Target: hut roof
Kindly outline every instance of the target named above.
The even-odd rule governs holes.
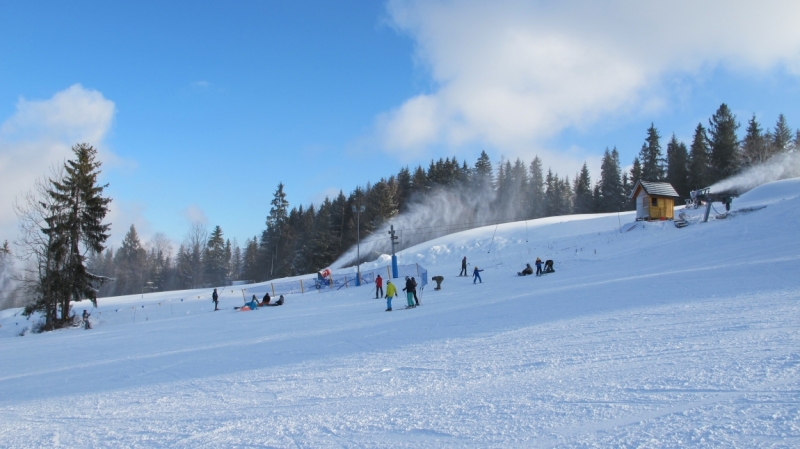
[[[645,193],[651,196],[658,196],[680,198],[680,197],[674,188],[670,183],[662,182],[653,182],[639,180],[634,187],[630,198],[634,198],[638,193],[638,189],[641,188],[645,191]]]

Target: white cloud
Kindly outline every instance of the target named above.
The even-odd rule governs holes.
[[[403,158],[441,144],[455,150],[466,144],[489,144],[511,157],[542,146],[552,137],[571,127],[583,128],[609,117],[651,113],[671,104],[666,82],[673,76],[696,76],[709,69],[721,66],[729,70],[762,71],[781,67],[800,74],[800,29],[795,23],[800,14],[800,1],[694,1],[650,2],[614,0],[602,2],[570,1],[511,1],[389,0],[388,10],[393,26],[412,37],[416,44],[415,60],[429,73],[433,91],[421,93],[377,117],[376,133],[384,149]]]
[[[61,164],[72,156],[71,147],[78,143],[88,143],[99,149],[101,161],[117,159],[106,147],[105,140],[111,128],[116,106],[99,92],[77,84],[55,94],[52,98],[45,100],[27,100],[22,98],[18,101],[15,114],[0,124],[0,179],[4,180],[0,194],[0,239],[13,240],[17,233],[17,222],[12,206],[14,199],[32,188],[35,180],[48,174],[50,167]]]

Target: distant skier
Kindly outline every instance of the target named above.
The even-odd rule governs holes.
[[[462,260],[462,266],[461,271],[459,275],[460,276],[466,277],[467,275],[467,258],[465,255]]]
[[[383,289],[382,282],[383,281],[380,275],[377,275],[376,279],[375,280],[375,288],[376,296],[375,298],[377,299],[384,295]]]
[[[218,309],[218,301],[219,297],[217,291],[217,289],[215,288],[212,294],[212,301],[213,301],[215,305],[215,309],[213,310],[217,311]]]
[[[476,266],[474,267],[473,276],[473,284],[477,282],[475,281],[480,281],[481,284],[482,282],[482,280],[479,273],[485,270],[478,270],[480,269]]]
[[[533,270],[530,264],[528,263],[527,262],[526,266],[527,267],[517,274],[523,276],[529,275],[533,274]]]
[[[90,315],[87,311],[87,310],[84,309],[82,316],[84,324],[84,328],[85,330],[92,329],[91,326],[89,319]]]
[[[418,285],[414,277],[411,277],[412,291],[416,307],[420,305],[417,295],[416,287]]]
[[[435,283],[436,281],[436,288],[435,286],[434,290],[440,290],[441,288],[441,283],[443,282],[444,278],[443,276],[434,276],[431,278]]]
[[[393,297],[396,296],[397,292],[395,285],[390,281],[387,281],[386,295],[385,297],[387,300],[387,307],[386,311],[392,311],[392,307],[391,302]]]
[[[543,264],[540,258],[538,256],[535,263],[536,267],[536,276],[540,276],[542,273],[542,264]]]
[[[408,304],[406,308],[414,308],[415,304],[413,298],[413,285],[411,279],[408,277],[406,277],[406,281],[405,288],[403,288],[403,291],[405,291],[407,296],[407,304]]]

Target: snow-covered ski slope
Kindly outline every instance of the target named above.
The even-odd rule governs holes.
[[[413,447],[676,447],[800,447],[800,179],[766,184],[735,200],[729,218],[699,224],[702,209],[686,211],[692,224],[680,230],[668,222],[632,225],[632,214],[552,218],[504,225],[488,227],[448,236],[403,251],[401,263],[420,262],[433,275],[445,276],[442,291],[424,290],[419,308],[388,313],[367,287],[287,297],[287,305],[237,313],[232,308],[242,303],[241,291],[226,289],[218,312],[213,312],[208,290],[103,299],[92,330],[72,329],[37,335],[15,336],[29,321],[2,311],[0,347],[0,447],[265,447],[270,448]],[[555,260],[556,273],[541,278],[514,274],[537,257]],[[483,285],[457,276],[463,255],[483,270]]]

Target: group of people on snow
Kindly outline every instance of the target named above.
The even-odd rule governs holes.
[[[406,308],[414,308],[420,305],[416,290],[417,285],[418,285],[414,277],[407,277],[405,279],[406,285],[402,290],[406,292],[407,298],[407,304]],[[392,306],[391,302],[394,297],[397,296],[397,288],[391,281],[387,281],[387,285],[385,299],[387,299],[387,306],[386,311],[392,311]],[[379,275],[376,279],[376,284],[379,278],[382,281]],[[376,294],[377,292],[377,285],[376,286]]]
[[[546,273],[552,273],[556,271],[553,268],[553,260],[548,260],[544,263],[538,256],[535,263],[536,267],[536,277]],[[530,264],[526,264],[526,268],[517,274],[523,276],[533,274],[533,270]],[[544,264],[544,269],[542,268]]]
[[[272,304],[270,294],[267,292],[260,303],[255,295],[252,296],[251,301],[247,302],[241,307],[235,307],[235,309],[242,310],[256,310],[260,307],[271,306],[280,306],[284,304],[284,296],[280,295],[278,300]],[[215,307],[214,311],[218,310],[219,296],[216,287],[212,294],[212,302],[214,302]]]

